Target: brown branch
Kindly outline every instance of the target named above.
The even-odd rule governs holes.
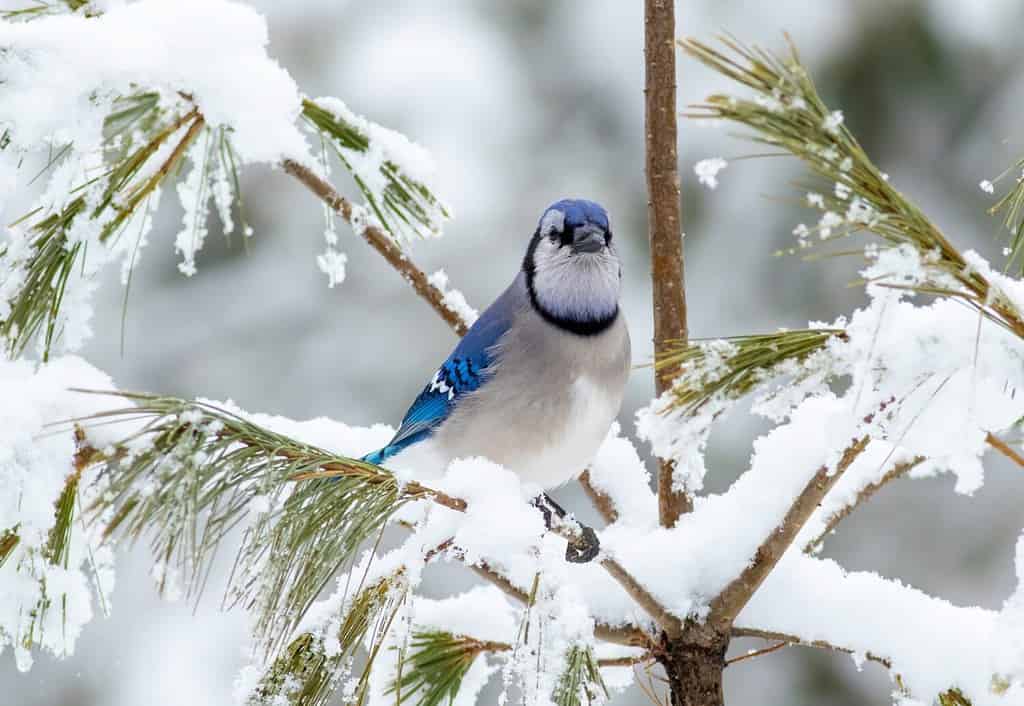
[[[905,475],[912,469],[924,461],[924,457],[916,457],[910,461],[897,464],[887,472],[878,480],[871,483],[861,489],[852,503],[846,505],[831,516],[822,532],[806,544],[803,550],[806,553],[814,552],[824,541],[826,537],[834,531],[836,527],[858,507],[869,499],[886,484]]]
[[[468,329],[464,321],[451,309],[445,305],[443,292],[429,282],[424,272],[414,265],[391,237],[382,230],[374,226],[368,226],[357,231],[413,288],[459,336],[464,336]],[[353,208],[351,203],[337,192],[331,184],[297,161],[286,158],[282,163],[284,171],[293,176],[311,191],[344,220],[351,225]]]
[[[606,658],[598,659],[597,663],[599,667],[622,667],[631,666],[653,660],[654,656],[649,653],[640,655],[619,657],[615,658]]]
[[[648,192],[649,235],[653,292],[654,343],[656,359],[663,354],[671,342],[684,342],[688,337],[681,217],[680,180],[678,170],[677,145],[676,92],[674,38],[675,30],[674,3],[669,0],[645,0],[645,132],[646,172]],[[660,464],[658,485],[660,522],[663,526],[673,527],[680,515],[692,509],[692,501],[686,494],[673,488],[673,464],[664,460]],[[669,388],[677,370],[670,367],[655,370],[655,384],[657,395]]]
[[[667,611],[648,591],[613,558],[607,557],[599,560],[600,564],[606,571],[657,624],[663,630],[671,637],[676,637],[681,634],[683,625],[681,620]]]
[[[1002,440],[991,433],[987,433],[985,440],[988,444],[1018,465],[1024,467],[1024,457],[1023,457]]]
[[[729,666],[738,662],[767,654],[774,652],[782,648],[795,644],[787,641],[782,641],[763,649],[752,651],[725,661],[725,666]]]
[[[796,646],[810,647],[848,654],[855,654],[854,650],[834,645],[823,640],[805,641],[795,636],[779,632],[749,628],[739,628],[733,627],[731,633],[733,637],[752,637],[775,641],[779,641]],[[888,658],[868,652],[863,654],[867,660],[875,662],[889,669],[893,668],[891,662]]]
[[[618,513],[610,496],[595,487],[592,483],[589,468],[580,475],[578,479],[581,486],[595,508],[608,525],[617,521],[618,517]]]
[[[818,470],[792,504],[779,526],[762,542],[750,564],[711,601],[707,624],[720,632],[726,632],[764,580],[774,568],[802,528],[828,492],[867,445],[870,437],[864,436],[850,444],[843,453],[835,469],[823,466]]]

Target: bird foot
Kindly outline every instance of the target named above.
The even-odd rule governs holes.
[[[600,542],[594,530],[590,526],[580,525],[580,533],[578,537],[568,543],[566,550],[565,558],[567,562],[576,563],[587,563],[596,558],[600,551]]]
[[[573,563],[587,563],[593,560],[600,551],[600,543],[595,531],[591,528],[569,518],[569,526],[579,526],[579,534],[567,544],[565,556],[566,561]],[[563,525],[569,516],[563,508],[547,494],[543,493],[532,501],[542,514],[547,529],[552,530],[557,525]]]

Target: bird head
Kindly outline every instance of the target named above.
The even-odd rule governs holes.
[[[579,199],[566,199],[554,203],[545,210],[531,241],[523,263],[527,286],[534,306],[546,319],[562,328],[581,334],[599,333],[613,323],[618,313],[621,272],[620,262],[614,246],[607,212],[599,205],[591,201]]]

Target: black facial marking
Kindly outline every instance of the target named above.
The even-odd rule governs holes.
[[[562,330],[581,336],[591,336],[599,334],[609,328],[617,318],[619,313],[618,304],[610,314],[594,318],[582,318],[556,315],[543,306],[537,296],[534,284],[535,274],[535,268],[533,262],[533,254],[538,238],[535,238],[528,250],[523,266],[528,293],[531,304],[535,311],[547,322]]]

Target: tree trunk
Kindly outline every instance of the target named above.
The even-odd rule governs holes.
[[[664,640],[658,660],[666,672],[671,698],[671,706],[724,706],[723,685],[723,674],[726,650],[728,646],[728,636],[710,633],[703,627],[690,626],[683,636],[674,640]]]

